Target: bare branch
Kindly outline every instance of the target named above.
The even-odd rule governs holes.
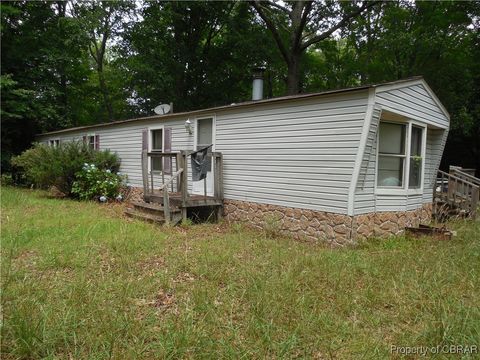
[[[206,42],[205,43],[202,53],[205,55],[209,50],[212,41],[221,31],[224,27],[226,23],[222,23],[220,27],[217,30],[216,27],[217,27],[219,18],[217,16],[214,21],[213,25],[210,27]],[[234,8],[236,4],[233,2],[227,12],[228,15],[230,15]]]
[[[249,2],[254,8],[265,23],[267,27],[271,32],[284,59],[288,64],[290,61],[289,54],[281,38],[280,34],[275,26],[273,22],[264,12],[261,4],[259,0],[249,1]]]
[[[295,47],[301,48],[301,42],[302,34],[307,22],[308,18],[309,15],[312,8],[313,1],[307,1],[302,11],[303,11],[301,17],[299,24],[297,29],[295,29],[295,36],[294,40],[295,44]]]
[[[310,46],[327,38],[333,33],[337,30],[343,27],[349,21],[360,14],[365,10],[381,2],[382,1],[371,1],[369,2],[365,2],[361,7],[354,11],[344,16],[344,18],[330,29],[318,35],[311,38],[300,46],[302,51],[306,49]]]
[[[287,8],[276,3],[272,1],[266,1],[263,3],[265,3],[280,10],[284,12],[288,15],[291,11]]]

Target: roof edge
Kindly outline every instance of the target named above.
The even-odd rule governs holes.
[[[249,107],[264,104],[268,104],[272,103],[319,97],[349,92],[366,90],[372,88],[376,88],[387,85],[422,80],[426,85],[426,83],[422,76],[415,76],[415,77],[375,84],[362,85],[355,87],[330,90],[319,92],[285,96],[259,100],[255,101],[249,101],[227,105],[176,113],[161,115],[155,115],[116,121],[112,122],[80,126],[58,130],[37,134],[36,137],[46,136],[66,133],[83,130],[127,124],[132,122],[154,120],[166,120],[182,116],[188,116],[217,111],[221,111],[245,107]],[[428,86],[429,91],[433,93],[429,87]],[[436,101],[440,101],[436,98],[435,96]]]

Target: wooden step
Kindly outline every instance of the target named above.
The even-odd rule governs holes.
[[[159,215],[160,213],[163,217],[164,210],[164,208],[162,205],[158,204],[142,202],[132,202],[133,207],[134,206],[135,210],[146,213],[154,215]],[[170,207],[170,212],[173,213],[181,212],[180,208],[174,207]]]
[[[138,211],[134,209],[130,208],[127,208],[124,212],[126,216],[136,219],[141,220],[152,223],[163,224],[165,223],[165,220],[162,214],[161,216]]]

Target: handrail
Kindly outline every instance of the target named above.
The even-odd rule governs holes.
[[[480,179],[474,176],[464,172],[461,170],[457,168],[453,168],[452,171],[455,175],[453,175],[463,179],[476,185],[480,185]]]
[[[151,151],[147,153],[148,156],[153,157],[174,157],[179,153],[175,152],[165,152],[155,151]]]
[[[458,181],[463,182],[467,184],[469,184],[475,187],[479,187],[477,185],[473,184],[470,182],[461,178],[445,172],[440,170],[438,170],[438,173],[446,175],[448,177]]]
[[[170,184],[177,176],[181,174],[184,170],[183,168],[182,168],[178,170],[178,171],[171,175],[172,176],[159,187],[159,190],[162,190]]]

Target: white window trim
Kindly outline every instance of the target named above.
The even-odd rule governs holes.
[[[98,150],[100,149],[95,149],[95,136],[98,134],[94,133],[88,133],[84,136],[86,136],[86,141],[87,139],[86,143],[88,147],[90,144],[90,137],[93,137],[93,142],[94,146],[93,148],[94,150]]]
[[[194,152],[197,148],[198,138],[198,121],[201,120],[208,119],[212,119],[212,142],[213,146],[212,147],[212,151],[215,151],[216,141],[216,115],[214,114],[212,115],[208,115],[194,118],[194,146],[193,150]]]
[[[164,152],[165,140],[165,136],[164,125],[157,125],[159,126],[154,126],[148,127],[148,152],[152,152],[153,151],[152,147],[153,143],[153,131],[156,130],[162,130],[162,147],[161,151]],[[148,161],[148,172],[150,173],[152,172],[151,165],[151,161]],[[163,172],[161,171],[154,171],[154,174],[160,174]]]
[[[378,179],[378,169],[379,151],[380,145],[379,141],[380,137],[380,131],[377,131],[377,137],[375,173],[375,195],[414,195],[423,194],[424,187],[426,155],[427,124],[411,119],[405,119],[405,121],[395,120],[383,120],[384,122],[401,124],[403,125],[407,125],[405,142],[406,152],[404,164],[402,187],[379,187],[377,183]],[[411,138],[411,131],[412,125],[422,128],[422,167],[421,172],[420,187],[416,189],[412,189],[408,188],[410,168]],[[381,118],[378,129],[380,129],[380,124],[382,120]]]

